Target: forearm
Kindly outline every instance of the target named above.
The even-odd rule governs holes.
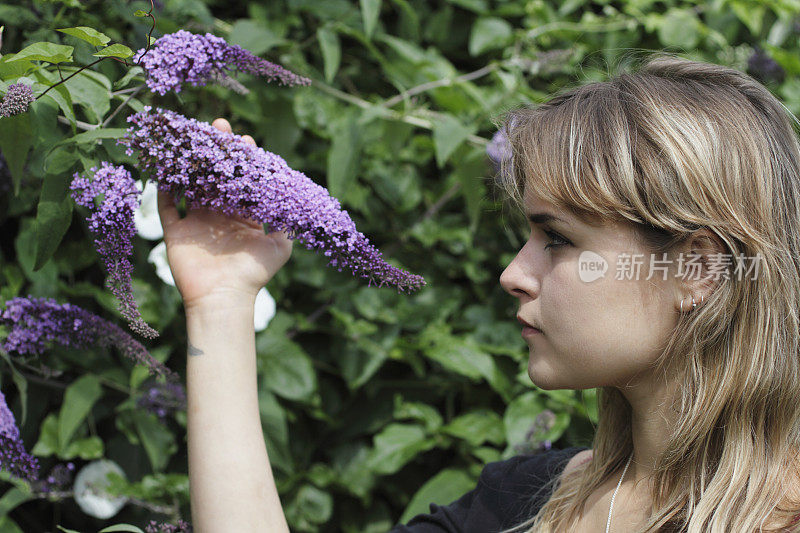
[[[196,533],[251,532],[289,532],[282,509],[269,462],[259,414],[253,317],[253,302],[232,303],[221,301],[214,305],[196,306],[186,310],[188,345],[187,367],[188,461],[192,522]]]

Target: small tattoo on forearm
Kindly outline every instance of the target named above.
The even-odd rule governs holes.
[[[191,356],[197,356],[202,355],[205,353],[203,351],[196,347],[190,344],[188,346],[188,355]]]

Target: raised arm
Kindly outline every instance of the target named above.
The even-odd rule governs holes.
[[[197,533],[250,532],[280,533],[289,531],[274,481],[263,435],[258,405],[254,321],[255,296],[290,257],[293,242],[282,232],[265,234],[261,223],[202,210],[190,210],[182,220],[167,194],[159,192],[159,209],[172,274],[183,299],[187,323],[187,399],[188,465],[193,528]],[[216,119],[213,126],[230,132],[230,125],[223,119]]]

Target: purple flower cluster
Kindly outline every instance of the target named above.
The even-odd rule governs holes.
[[[31,485],[33,491],[43,494],[47,494],[67,489],[72,483],[75,466],[72,462],[65,463],[60,463],[54,466],[45,479],[37,480]]]
[[[146,526],[145,533],[193,533],[193,527],[187,522],[179,518],[177,525],[163,524],[165,523],[159,524],[153,520]]]
[[[504,128],[500,128],[493,136],[489,144],[487,145],[486,152],[493,165],[495,172],[499,172],[501,168],[501,164],[502,160],[507,159],[511,157],[511,153],[506,132]]]
[[[26,452],[13,414],[8,406],[4,395],[0,391],[0,468],[19,478],[23,478],[33,482],[38,477],[39,465],[38,460]]]
[[[536,453],[550,450],[553,443],[549,440],[542,440],[542,437],[548,433],[553,427],[557,418],[554,412],[547,408],[537,415],[528,431],[527,432],[523,443],[515,445],[515,449],[517,453],[525,454]]]
[[[0,102],[0,117],[8,117],[26,112],[30,103],[35,101],[31,87],[23,83],[16,83],[8,86],[7,91]]]
[[[175,382],[167,382],[165,383],[156,383],[147,387],[137,400],[137,406],[146,410],[163,419],[178,411],[186,409],[186,395],[185,390],[182,384]]]
[[[128,259],[133,250],[132,240],[136,234],[134,222],[134,214],[141,201],[140,194],[130,173],[123,166],[116,166],[104,161],[99,168],[91,167],[92,177],[82,177],[76,172],[71,183],[72,196],[76,203],[90,209],[92,213],[88,219],[89,227],[96,238],[94,242],[99,253],[103,258],[108,275],[106,285],[118,299],[120,312],[128,321],[132,329],[146,338],[158,337],[158,332],[146,324],[140,316],[136,302],[132,295],[131,276],[133,267]],[[94,203],[98,195],[102,198],[99,206]]]
[[[33,298],[29,296],[13,298],[5,303],[5,308],[0,315],[0,326],[8,326],[10,331],[0,347],[7,352],[21,355],[30,354],[39,355],[47,349],[49,344],[54,342],[61,345],[81,349],[96,345],[103,347],[114,346],[123,354],[137,363],[146,365],[152,375],[162,375],[173,381],[179,381],[180,377],[151,355],[144,347],[121,328],[77,306],[68,303],[58,304],[55,300],[47,298]]]
[[[158,109],[152,114],[150,106],[145,106],[143,111],[127,118],[135,125],[117,142],[128,146],[126,153],[131,156],[134,150],[139,151],[139,169],[152,171],[161,191],[167,192],[174,198],[185,197],[190,208],[204,207],[228,215],[236,215],[268,224],[270,231],[284,231],[293,239],[299,239],[309,249],[323,249],[331,266],[349,268],[353,273],[379,283],[398,287],[399,291],[417,289],[426,284],[421,276],[409,274],[387,263],[382,256],[356,228],[346,211],[342,210],[339,201],[329,195],[327,189],[315,183],[301,172],[291,169],[280,156],[244,142],[239,135],[223,132],[208,124],[197,121],[168,110]]]
[[[271,81],[276,79],[285,85],[309,85],[311,80],[295,74],[281,66],[265,60],[236,45],[229,45],[225,40],[210,33],[204,35],[192,34],[184,29],[158,38],[149,50],[140,49],[132,59],[144,69],[147,78],[146,82],[151,91],[163,95],[168,91],[180,92],[182,84],[187,82],[194,86],[203,86],[210,80],[226,80],[228,71],[235,70],[261,76]]]

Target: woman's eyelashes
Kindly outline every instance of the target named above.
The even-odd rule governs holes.
[[[568,240],[562,237],[558,234],[554,232],[542,229],[542,230],[551,240],[551,242],[547,243],[544,248],[546,250],[549,248],[555,248],[571,244]]]

